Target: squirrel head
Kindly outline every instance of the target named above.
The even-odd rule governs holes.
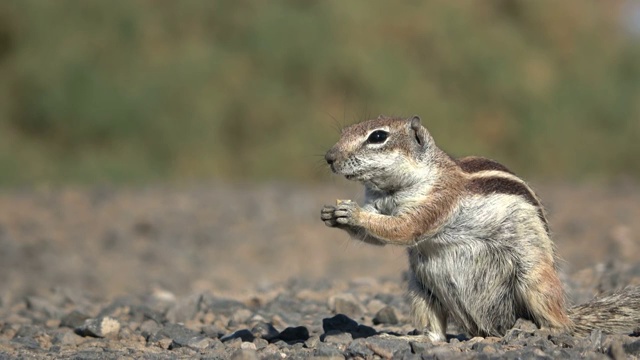
[[[417,179],[422,175],[426,175],[423,170],[433,170],[433,165],[431,160],[437,152],[434,141],[426,128],[422,126],[420,118],[416,116],[406,119],[380,116],[376,119],[362,122],[346,127],[342,131],[340,140],[326,153],[325,158],[333,172],[344,176],[349,180],[359,181],[374,190],[389,191],[398,190],[425,179]]]

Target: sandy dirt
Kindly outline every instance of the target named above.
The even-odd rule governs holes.
[[[319,219],[319,211],[323,204],[332,204],[338,198],[361,199],[360,189],[342,182],[326,187],[307,187],[283,184],[254,187],[225,185],[195,186],[188,189],[164,187],[133,189],[115,189],[111,188],[22,191],[6,191],[0,194],[0,272],[3,298],[17,299],[28,294],[42,294],[55,287],[73,288],[103,298],[134,293],[143,293],[153,288],[162,288],[175,293],[184,293],[200,289],[240,292],[263,285],[295,279],[321,279],[350,280],[363,277],[397,278],[406,267],[405,253],[401,248],[368,246],[352,241],[340,231],[326,228]],[[607,186],[535,185],[546,206],[558,252],[565,261],[563,269],[570,274],[587,267],[613,259],[633,263],[640,259],[640,188],[627,183]]]

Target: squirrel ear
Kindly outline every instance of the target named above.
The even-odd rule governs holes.
[[[426,130],[422,126],[420,117],[416,115],[415,115],[410,119],[411,123],[411,128],[414,132],[415,138],[419,145],[423,147],[426,142],[427,138],[426,140],[427,135]]]

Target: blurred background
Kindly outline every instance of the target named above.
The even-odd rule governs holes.
[[[292,279],[353,279],[359,277],[388,277],[398,280],[406,265],[404,249],[363,246],[321,223],[318,210],[338,198],[359,200],[359,187],[331,175],[321,156],[338,139],[341,126],[382,114],[401,116],[420,115],[440,146],[454,156],[479,155],[495,158],[534,183],[548,209],[554,236],[568,273],[603,262],[623,260],[634,265],[640,260],[640,186],[640,3],[631,0],[587,1],[347,1],[150,0],[74,1],[5,0],[0,2],[0,285],[0,304],[25,294],[44,293],[55,287],[73,288],[104,296],[159,288],[183,293],[200,289],[239,290]]]
[[[546,179],[606,179],[623,176],[640,177],[640,7],[634,1],[467,1],[457,2],[441,1],[392,3],[381,1],[284,1],[275,3],[252,1],[3,1],[0,5],[0,185],[81,183],[131,183],[204,179],[257,181],[278,179],[307,182],[327,180],[320,156],[339,136],[335,128],[380,114],[406,116],[419,113],[441,146],[454,155],[481,154],[501,160],[525,176]]]

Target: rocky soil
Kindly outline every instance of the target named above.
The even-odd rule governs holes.
[[[551,333],[522,321],[503,338],[468,338],[451,323],[448,342],[437,344],[421,341],[410,324],[407,305],[403,298],[405,259],[402,249],[370,247],[350,241],[344,234],[325,227],[317,218],[322,204],[334,202],[337,197],[359,199],[356,187],[344,183],[314,188],[279,184],[259,186],[217,185],[180,187],[6,190],[0,194],[0,359],[74,358],[79,359],[153,358],[164,359],[195,358],[211,359],[356,358],[434,358],[443,359],[474,358],[552,359],[559,358],[640,358],[640,328],[629,335],[605,335],[596,331],[585,337]],[[560,255],[565,259],[563,279],[574,304],[628,285],[640,285],[640,187],[627,183],[595,186],[541,185],[537,187],[549,210],[549,216]]]

